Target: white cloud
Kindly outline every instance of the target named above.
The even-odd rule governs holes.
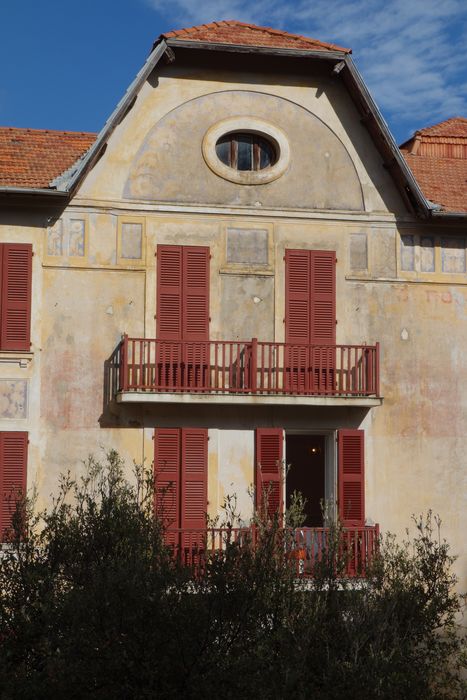
[[[467,45],[467,9],[464,0],[300,0],[259,0],[253,4],[244,0],[172,0],[170,7],[170,22],[179,27],[222,19],[235,19],[275,27],[352,47],[354,58],[377,102],[396,131],[408,136],[408,128],[418,128],[450,116],[467,113],[466,76],[463,58]],[[168,19],[167,4],[161,0],[146,0],[164,19]]]

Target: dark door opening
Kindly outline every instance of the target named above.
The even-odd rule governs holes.
[[[288,509],[294,491],[300,491],[306,500],[305,509],[306,519],[303,527],[323,527],[323,520],[322,505],[325,499],[325,435],[286,435],[286,462],[287,466],[286,485],[286,504]]]

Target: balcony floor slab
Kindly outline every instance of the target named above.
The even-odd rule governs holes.
[[[117,403],[124,404],[138,403],[153,404],[216,405],[256,405],[325,406],[334,407],[338,406],[355,407],[373,407],[382,405],[384,397],[346,396],[311,396],[263,395],[239,395],[207,393],[191,393],[136,391],[128,391],[126,392],[119,392],[116,396]]]

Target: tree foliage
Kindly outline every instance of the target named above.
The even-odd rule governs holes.
[[[346,698],[433,700],[462,698],[465,690],[459,677],[464,642],[457,622],[462,604],[455,592],[448,545],[440,539],[437,522],[431,515],[417,520],[417,535],[412,541],[399,544],[391,536],[381,543],[380,554],[365,579],[343,579],[345,553],[339,547],[339,527],[330,529],[326,552],[311,581],[297,581],[296,563],[285,555],[284,534],[277,523],[256,522],[256,543],[227,541],[223,551],[204,557],[196,572],[178,562],[164,544],[164,524],[154,517],[152,480],[140,467],[132,484],[125,479],[119,455],[111,452],[103,465],[91,460],[85,477],[77,482],[65,475],[51,508],[36,516],[28,503],[18,504],[10,544],[3,548],[0,564],[0,694],[1,698],[180,698],[339,699]]]

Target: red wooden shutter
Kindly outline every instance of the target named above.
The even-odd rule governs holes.
[[[355,526],[363,527],[365,522],[364,505],[364,430],[339,430],[338,435],[338,459],[339,471],[338,475],[339,501],[339,516],[343,525],[347,527]]]
[[[193,341],[199,341],[208,340],[209,336],[209,247],[183,246],[183,322],[182,335],[184,340]]]
[[[311,276],[309,251],[303,250],[285,250],[286,264],[286,343],[303,345],[307,345],[310,341],[310,292]]]
[[[207,452],[208,436],[207,429],[182,428],[182,459],[181,480],[182,488],[181,527],[186,530],[204,530],[206,526],[207,496]]]
[[[286,343],[295,344],[335,344],[335,264],[336,256],[334,251],[309,250],[286,250]]]
[[[157,326],[156,333],[159,340],[180,340],[182,336],[182,270],[183,266],[182,257],[182,246],[158,245],[157,250]]]
[[[174,531],[180,527],[180,470],[181,440],[180,429],[164,429],[155,429],[155,459],[154,463],[156,492],[156,513],[166,526],[166,542],[173,545],[177,540],[177,535]]]
[[[4,540],[4,533],[11,525],[12,518],[15,508],[15,502],[19,496],[24,495],[26,491],[27,454],[28,449],[28,432],[0,432],[0,539]]]
[[[286,315],[285,319],[286,327],[286,343],[291,345],[286,352],[286,387],[295,393],[307,393],[309,381],[309,350],[308,346],[310,341],[310,294],[311,274],[309,250],[286,250]]]
[[[335,345],[336,339],[335,283],[335,265],[336,255],[334,251],[310,251],[311,263],[311,287],[310,292],[311,302],[310,343],[318,345],[324,344]]]
[[[282,514],[283,500],[283,466],[282,462],[283,450],[283,430],[278,428],[256,429],[256,453],[255,457],[256,479],[256,507],[262,516],[272,519],[276,513]]]
[[[28,244],[14,244],[6,243],[1,245],[2,262],[1,267],[2,278],[1,285],[1,350],[30,350],[31,291],[32,277],[32,246]]]

